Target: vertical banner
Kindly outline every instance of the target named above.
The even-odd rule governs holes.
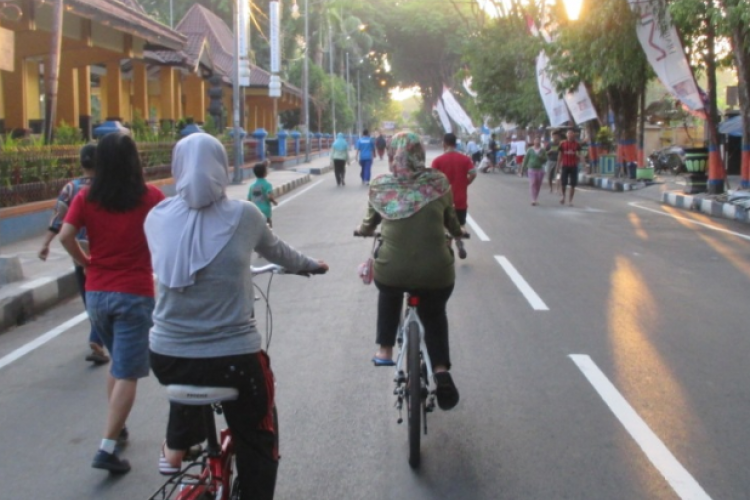
[[[447,115],[441,99],[438,98],[437,103],[433,106],[433,110],[437,113],[443,128],[446,133],[452,133],[452,126],[450,120]]]
[[[587,91],[584,85],[581,83],[575,91],[565,93],[564,99],[575,122],[579,125],[587,121],[597,119],[598,117],[595,109]]]
[[[270,43],[270,69],[272,73],[280,73],[280,12],[279,1],[273,0],[269,4],[269,13],[270,35],[269,41]]]
[[[445,87],[442,96],[445,112],[463,129],[472,135],[476,130],[469,117],[447,87]]]
[[[676,29],[667,11],[665,15],[666,30],[662,30],[659,23],[658,10],[665,7],[662,0],[652,3],[635,0],[628,0],[632,10],[639,15],[640,19],[636,26],[638,39],[646,55],[648,60],[661,82],[672,95],[692,111],[701,111],[705,107],[699,90],[687,60]]]
[[[552,127],[558,127],[570,120],[566,103],[557,93],[554,82],[547,73],[547,68],[549,60],[544,51],[541,51],[537,59],[536,67],[539,91],[546,111]]]
[[[237,8],[239,25],[238,29],[239,43],[239,53],[240,57],[246,57],[249,53],[249,7],[248,0],[239,0]]]

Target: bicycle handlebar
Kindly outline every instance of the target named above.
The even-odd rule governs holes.
[[[254,277],[263,274],[293,274],[295,275],[309,277],[316,274],[324,274],[328,271],[322,268],[318,268],[313,270],[307,270],[294,272],[290,272],[286,269],[276,264],[267,264],[267,265],[258,267],[250,266],[251,272]]]

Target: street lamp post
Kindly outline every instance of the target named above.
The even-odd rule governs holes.
[[[240,55],[240,19],[238,2],[242,0],[236,0],[232,2],[233,4],[234,37],[233,86],[233,128],[234,150],[234,168],[232,184],[241,184],[242,180],[241,165],[242,149],[242,139],[240,136],[240,87],[239,83],[240,69],[240,65],[239,61]]]
[[[303,65],[303,89],[304,113],[305,135],[305,161],[307,164],[310,160],[310,147],[309,140],[310,136],[309,123],[309,65],[308,61],[309,29],[309,0],[305,0],[304,7],[304,14],[305,18],[304,25],[304,37],[305,45]]]

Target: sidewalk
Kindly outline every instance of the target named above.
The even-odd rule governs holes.
[[[685,194],[686,180],[681,176],[674,176],[670,175],[658,176],[652,181],[647,182],[627,179],[618,179],[610,177],[585,174],[581,174],[581,184],[607,190],[622,192],[627,191],[638,191],[637,196],[681,209],[701,212],[712,217],[723,218],[745,223],[750,223],[750,215],[745,208],[727,201],[727,194],[711,195],[707,193]],[[732,191],[737,190],[741,180],[739,176],[728,176],[728,181]]]
[[[71,259],[59,243],[57,238],[52,242],[48,259],[44,263],[37,256],[46,235],[42,234],[34,237],[0,247],[0,274],[5,261],[12,268],[19,263],[23,273],[23,279],[0,285],[0,333],[12,326],[24,323],[31,317],[61,302],[78,294],[76,280]],[[267,178],[274,187],[274,196],[279,197],[311,181],[311,175],[319,175],[330,171],[329,158],[325,156],[287,170],[271,170]],[[230,185],[227,189],[228,197],[232,199],[246,199],[249,185],[255,180],[251,178],[238,185]]]

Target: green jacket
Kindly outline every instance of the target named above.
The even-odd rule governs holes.
[[[382,223],[381,231],[383,243],[377,252],[374,264],[374,279],[380,283],[390,286],[417,289],[438,289],[447,287],[455,283],[454,257],[445,237],[446,229],[452,236],[461,236],[461,229],[453,205],[452,193],[448,192],[441,197],[430,202],[415,214],[407,218],[395,220],[384,220],[370,204],[360,229],[361,234],[372,235],[377,226]]]
[[[536,170],[543,168],[547,160],[547,154],[545,150],[541,148],[539,152],[537,152],[531,147],[526,153],[523,163],[523,168],[526,168]]]

